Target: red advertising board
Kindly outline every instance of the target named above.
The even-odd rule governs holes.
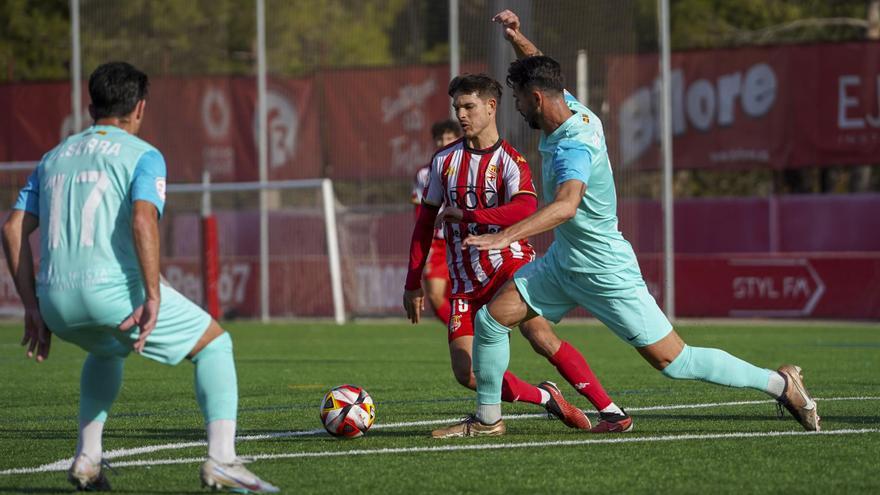
[[[672,117],[674,165],[679,168],[728,167],[763,167],[786,168],[827,164],[859,164],[876,163],[880,145],[880,43],[859,43],[787,46],[674,53],[671,60]],[[657,56],[616,56],[609,64],[609,100],[611,111],[606,124],[615,162],[622,166],[655,167],[659,164],[659,146]]]
[[[366,70],[362,69],[331,71],[321,76],[325,91],[325,114],[330,132],[326,159],[330,177],[351,179],[371,177],[411,177],[417,169],[427,163],[434,151],[429,129],[434,121],[448,118],[451,104],[447,91],[449,80],[449,67],[441,65]],[[463,67],[462,72],[479,72],[480,66]]]
[[[151,80],[145,120],[140,136],[160,149],[168,163],[169,180],[173,182],[201,182],[202,170],[210,171],[214,181],[249,181],[258,179],[255,106],[256,88],[253,78],[204,78],[158,78]],[[318,107],[312,79],[273,79],[269,81],[267,99],[269,136],[268,147],[269,178],[274,180],[317,177],[321,175],[321,157],[318,130]],[[65,83],[0,85],[0,104],[5,109],[0,114],[0,161],[35,161],[72,131],[69,84]],[[82,122],[92,122],[86,112]]]
[[[873,319],[880,319],[880,253],[846,254],[808,254],[762,255],[709,255],[695,256],[681,255],[676,258],[676,314],[681,317],[759,317]],[[663,299],[663,284],[659,256],[640,256],[643,274],[653,295],[661,304]]]

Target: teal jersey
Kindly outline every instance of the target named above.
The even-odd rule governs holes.
[[[562,268],[573,271],[588,273],[609,273],[618,271],[636,263],[635,255],[631,246],[618,229],[616,190],[601,121],[595,114],[566,91],[564,100],[574,114],[551,134],[541,136],[539,150],[542,156],[542,177],[544,198],[547,203],[555,197],[557,186],[569,180],[578,180],[586,184],[586,192],[579,205],[575,217],[554,229],[555,240],[547,255],[553,257]]]
[[[134,200],[151,201],[161,214],[164,206],[165,188],[165,161],[155,147],[115,126],[95,126],[71,136],[45,155],[22,190],[14,207],[39,217],[40,229],[40,267],[37,279],[37,293],[42,296],[46,291],[85,288],[92,286],[141,283],[142,277],[133,239],[131,219]]]

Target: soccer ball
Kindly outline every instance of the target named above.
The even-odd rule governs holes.
[[[372,425],[375,419],[376,411],[371,396],[362,388],[347,384],[332,388],[324,397],[321,408],[321,420],[326,430],[332,435],[337,437],[354,438],[362,436]]]

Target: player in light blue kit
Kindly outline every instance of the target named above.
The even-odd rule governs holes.
[[[204,486],[256,493],[276,493],[278,489],[249,472],[234,452],[238,394],[231,338],[208,314],[170,287],[160,283],[158,221],[164,208],[166,171],[164,159],[157,149],[136,136],[143,121],[149,78],[127,63],[113,62],[99,66],[89,78],[90,112],[96,123],[85,131],[69,137],[46,154],[31,174],[3,228],[3,244],[9,268],[25,308],[25,333],[23,341],[28,347],[27,355],[41,362],[48,357],[51,333],[88,351],[81,375],[78,445],[67,478],[80,490],[109,490],[109,484],[102,470],[102,432],[107,416],[121,386],[124,360],[133,351],[158,362],[175,366],[185,358],[194,362],[196,395],[205,420],[208,439],[208,458],[199,471]],[[36,281],[28,237],[39,226],[40,268]]]
[[[532,215],[499,233],[467,237],[462,243],[485,250],[508,245],[512,239],[529,237],[553,229],[555,238],[545,257],[520,269],[475,318],[474,365],[478,396],[477,415],[466,420],[489,425],[501,421],[500,397],[501,379],[509,360],[509,328],[538,315],[557,322],[574,307],[582,305],[668,378],[706,381],[724,386],[762,390],[776,399],[808,430],[820,430],[816,404],[806,392],[799,366],[785,365],[777,371],[756,367],[721,350],[686,346],[648,292],[632,248],[617,229],[616,193],[601,121],[566,91],[559,63],[543,55],[520,31],[519,18],[510,10],[499,13],[493,20],[501,24],[519,59],[509,67],[507,82],[514,91],[518,110],[533,129],[543,130],[540,143],[545,206]]]

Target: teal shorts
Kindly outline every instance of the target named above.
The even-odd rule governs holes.
[[[634,347],[641,347],[653,344],[669,334],[673,327],[649,292],[637,264],[631,265],[617,272],[602,274],[575,272],[561,268],[552,257],[544,257],[526,265],[516,272],[514,279],[519,292],[529,307],[536,313],[551,321],[558,323],[566,313],[578,306],[585,308],[595,317],[608,327],[620,338]]]
[[[41,315],[52,333],[64,340],[72,343],[93,354],[126,357],[140,333],[137,327],[125,333],[117,329],[118,325],[134,311],[144,301],[144,292],[140,283],[101,285],[82,289],[46,290],[41,293],[39,301]],[[143,355],[161,363],[174,365],[183,360],[191,351],[210,324],[212,318],[206,312],[171,287],[163,284],[160,288],[161,300],[157,324],[152,333],[148,336]]]

